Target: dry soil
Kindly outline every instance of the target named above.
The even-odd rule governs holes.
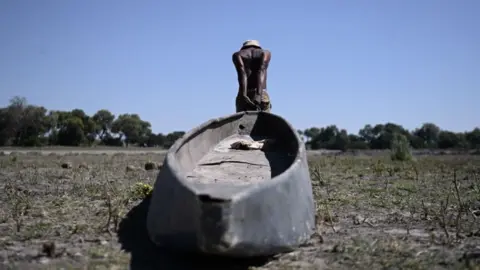
[[[309,158],[313,185],[317,208],[317,232],[307,244],[290,253],[257,260],[230,260],[211,257],[179,255],[156,249],[147,238],[145,222],[149,197],[144,194],[138,182],[153,185],[159,169],[145,170],[145,162],[163,162],[163,153],[122,153],[100,154],[64,152],[60,154],[25,152],[0,155],[0,203],[0,269],[396,269],[479,269],[480,257],[480,156],[421,156],[414,162],[393,162],[386,156],[332,156],[316,155]]]

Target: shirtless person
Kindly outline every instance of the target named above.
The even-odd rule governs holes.
[[[272,107],[268,93],[266,92],[267,84],[267,70],[271,57],[271,53],[267,50],[262,49],[258,41],[254,40],[246,40],[243,44],[241,49],[233,54],[232,59],[237,72],[239,87],[238,94],[236,98],[236,112],[258,110],[270,112]]]

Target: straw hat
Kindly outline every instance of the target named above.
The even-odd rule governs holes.
[[[244,48],[250,46],[254,46],[260,48],[261,48],[259,41],[255,40],[247,40],[242,44],[242,48]]]

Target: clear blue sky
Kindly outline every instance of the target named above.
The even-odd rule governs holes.
[[[209,119],[233,113],[235,109],[234,102],[238,87],[231,56],[245,39],[258,39],[272,54],[268,84],[273,106],[272,112],[283,116],[299,129],[334,124],[356,133],[365,123],[397,122],[410,130],[429,120],[448,130],[464,131],[480,125],[480,0],[365,0],[243,1],[209,0],[199,1],[173,0],[169,1],[151,0],[136,1],[116,0],[1,0],[0,5],[0,105],[4,106],[13,95],[25,96],[30,103],[58,110],[84,109],[89,115],[104,107],[115,113],[136,113],[150,122],[155,132],[169,132],[175,130],[188,130]]]

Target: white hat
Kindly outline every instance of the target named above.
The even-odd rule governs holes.
[[[242,48],[249,46],[255,46],[261,48],[259,41],[255,40],[247,40],[242,44]]]

